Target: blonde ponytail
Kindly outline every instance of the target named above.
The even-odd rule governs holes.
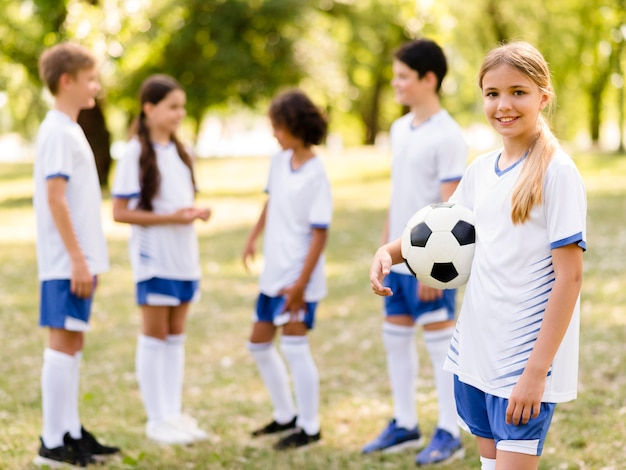
[[[538,121],[537,137],[528,154],[525,160],[512,195],[512,209],[511,216],[514,224],[520,224],[526,222],[530,216],[530,212],[534,206],[542,203],[543,197],[543,188],[546,172],[549,164],[555,152],[558,148],[559,144],[556,138],[551,131],[548,124],[544,118],[540,114]]]

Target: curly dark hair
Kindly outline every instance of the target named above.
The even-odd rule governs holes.
[[[269,116],[274,126],[282,127],[295,137],[301,139],[305,146],[318,145],[323,141],[326,135],[328,124],[327,118],[321,110],[301,91],[296,89],[283,92],[273,99],[269,111]]]

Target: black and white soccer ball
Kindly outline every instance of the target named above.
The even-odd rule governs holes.
[[[401,244],[401,252],[407,266],[420,282],[437,289],[450,289],[458,287],[466,283],[469,277],[475,248],[475,232],[473,212],[464,206],[454,203],[439,203],[426,206],[413,215],[407,224],[402,235]]]

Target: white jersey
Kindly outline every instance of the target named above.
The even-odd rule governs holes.
[[[313,157],[295,171],[291,167],[292,151],[288,150],[279,153],[272,157],[266,190],[269,195],[264,232],[264,267],[259,280],[259,288],[262,293],[269,296],[277,296],[280,290],[293,284],[300,275],[311,243],[314,228],[329,228],[332,216],[332,199],[330,185],[323,165],[319,157]],[[326,279],[324,270],[325,258],[322,252],[312,273],[304,294],[306,302],[315,302],[321,300],[327,293]]]
[[[75,233],[91,274],[96,275],[109,270],[109,262],[106,241],[102,227],[101,210],[101,195],[94,155],[81,127],[67,115],[57,110],[50,110],[41,125],[37,136],[34,169],[34,196],[33,200],[36,218],[37,254],[39,277],[40,281],[71,279],[72,273],[71,261],[51,214],[47,199],[47,179],[61,177],[67,180],[65,196]]]
[[[571,244],[586,248],[586,198],[583,182],[571,158],[562,151],[557,152],[548,167],[544,184],[543,203],[532,208],[529,221],[514,226],[511,219],[511,195],[522,166],[520,162],[501,172],[497,167],[500,150],[479,157],[471,164],[451,200],[468,207],[474,211],[476,232],[476,250],[457,325],[444,368],[459,376],[460,380],[492,395],[508,398],[523,371],[537,337],[555,278],[550,250]],[[569,326],[549,371],[542,401],[557,403],[576,398],[577,388],[579,320],[580,312],[578,299]]]
[[[140,282],[155,277],[173,280],[198,280],[201,276],[197,236],[193,223],[189,224],[169,224],[145,226],[132,225],[129,246],[130,259],[135,282]],[[160,187],[152,201],[154,214],[170,214],[180,209],[194,206],[194,190],[190,170],[181,159],[174,143],[164,146],[153,144],[160,176]],[[133,209],[137,208],[140,192],[140,180],[139,159],[142,145],[134,138],[129,141],[123,158],[118,163],[112,193],[113,198],[129,199],[129,208]]]
[[[461,129],[446,110],[441,110],[417,127],[412,127],[413,113],[407,114],[395,121],[390,130],[390,136],[392,153],[391,190],[391,199],[389,211],[389,240],[394,240],[401,236],[406,224],[413,214],[427,205],[441,201],[441,183],[457,181],[461,178],[466,166],[467,148]],[[392,266],[393,272],[411,274],[404,263]]]

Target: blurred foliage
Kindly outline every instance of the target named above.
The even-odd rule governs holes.
[[[102,79],[106,92],[103,103],[113,134],[119,139],[136,110],[136,96],[139,83],[152,72],[168,73],[179,79],[187,91],[189,117],[196,132],[206,111],[226,113],[246,105],[263,112],[270,97],[283,87],[299,85],[327,110],[331,118],[331,130],[343,135],[347,143],[372,142],[380,130],[386,130],[402,110],[393,100],[390,88],[392,51],[404,41],[421,36],[433,37],[445,48],[451,67],[444,85],[444,104],[464,126],[483,121],[475,77],[485,52],[504,40],[524,39],[536,44],[550,64],[559,107],[552,124],[563,139],[574,140],[581,132],[596,143],[609,122],[623,126],[623,47],[626,7],[620,0],[531,0],[515,3],[489,0],[275,0],[0,0],[2,46],[0,50],[0,132],[15,131],[31,138],[47,105],[37,75],[37,58],[43,49],[63,39],[77,40],[92,48],[102,60]]]

